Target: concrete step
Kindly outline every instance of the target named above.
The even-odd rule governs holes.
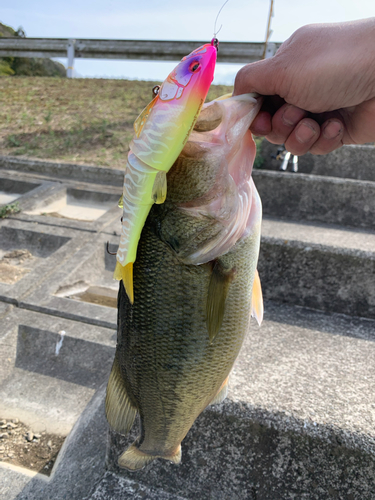
[[[178,467],[159,460],[138,474],[127,474],[117,468],[117,455],[139,434],[136,426],[127,439],[110,432],[107,444],[107,426],[103,410],[106,382],[114,354],[116,309],[76,299],[77,286],[83,282],[97,289],[112,286],[113,258],[105,252],[106,240],[114,252],[119,239],[115,217],[92,230],[82,225],[64,227],[49,217],[42,222],[31,216],[1,221],[0,230],[8,236],[0,241],[34,244],[30,251],[45,249],[60,238],[49,254],[38,256],[40,263],[15,284],[0,288],[3,300],[0,304],[0,417],[22,419],[31,425],[52,431],[69,433],[50,478],[0,465],[0,500],[64,500],[108,500],[134,498],[219,499],[372,499],[375,489],[374,380],[375,300],[375,231],[368,229],[351,229],[314,222],[289,222],[279,217],[293,217],[293,210],[287,207],[286,214],[277,212],[278,219],[264,218],[259,270],[265,298],[275,300],[265,304],[265,321],[261,329],[253,325],[231,377],[229,399],[222,404],[208,409],[200,416],[183,443],[183,463]],[[15,161],[17,181],[31,184],[31,193],[36,184],[43,198],[49,189],[41,190],[46,179],[73,184],[78,178],[82,189],[87,190],[87,183],[117,185],[123,172],[59,165],[24,165],[32,174],[23,173],[21,164]],[[288,186],[293,186],[293,198],[302,190],[307,195],[316,179],[299,175],[257,172],[254,176],[257,183],[264,182],[266,207],[272,189],[286,197]],[[338,180],[317,179],[324,188],[335,222],[348,225],[348,211],[339,204],[341,197]],[[300,204],[291,204],[304,219],[313,215],[313,207],[300,197]],[[346,180],[342,189],[356,189],[365,184]],[[54,237],[45,246],[39,243],[50,235]],[[331,311],[343,312],[364,318],[344,316]],[[295,304],[325,311],[302,309]],[[321,207],[319,217],[327,217]],[[323,195],[315,201],[323,204]],[[72,174],[69,182],[63,177]]]
[[[7,171],[14,171],[19,172],[21,176],[30,174],[33,176],[38,176],[45,179],[59,179],[68,180],[75,182],[80,182],[116,186],[122,186],[124,174],[123,170],[76,164],[72,164],[63,162],[54,162],[42,160],[32,160],[23,158],[7,156],[0,156],[0,170]]]
[[[372,395],[375,381],[375,325],[374,321],[356,320],[338,315],[326,315],[297,308],[266,303],[266,320],[261,328],[252,326],[230,378],[228,399],[220,405],[209,407],[198,419],[182,444],[182,464],[177,467],[160,459],[138,473],[129,473],[118,468],[117,457],[136,436],[136,430],[129,439],[110,432],[108,469],[120,476],[165,489],[167,492],[193,499],[308,499],[357,498],[372,500],[375,489],[375,401]]]
[[[298,158],[298,162],[299,172],[309,174],[370,181],[375,181],[375,149],[374,145],[346,145],[341,148],[327,155],[313,155],[309,153]],[[265,139],[261,145],[260,152],[264,160],[262,168],[273,170],[279,170],[281,162],[272,158],[276,153],[279,146],[270,143]]]
[[[265,299],[314,308],[325,311],[339,312],[351,315],[375,318],[375,233],[370,231],[358,231],[323,225],[295,223],[265,218],[262,225],[262,237],[258,268]]]
[[[61,227],[52,227],[44,224],[30,223],[9,219],[0,221],[0,300],[16,304],[40,285],[45,280],[52,277],[64,262],[91,238],[90,233],[78,231]]]
[[[71,255],[69,260],[55,272],[53,278],[43,283],[19,303],[20,307],[58,316],[73,320],[95,325],[116,329],[117,325],[117,302],[118,282],[112,279],[116,261],[115,255],[110,255],[107,251],[107,242],[109,242],[109,251],[116,252],[120,237],[107,234],[101,234],[97,233],[76,252]]]
[[[116,331],[20,309],[14,308],[3,315],[0,336],[1,355],[0,376],[0,417],[9,419],[16,418],[31,426],[34,432],[44,431],[56,434],[67,435],[87,404],[101,384],[107,380],[112,365],[116,340]]]
[[[276,172],[264,170],[254,170],[253,177],[262,201],[263,211],[265,215],[294,220],[312,221],[363,228],[375,229],[375,182],[336,178],[332,177],[286,172]]]
[[[375,489],[375,402],[373,395],[375,380],[375,321],[336,314],[325,314],[310,310],[267,302],[265,306],[265,321],[260,329],[254,322],[230,377],[228,398],[224,403],[210,407],[199,417],[182,444],[182,462],[179,467],[159,459],[135,474],[117,468],[117,457],[138,435],[139,429],[137,424],[127,438],[110,431],[105,462],[106,427],[104,412],[105,387],[100,388],[66,440],[50,479],[45,483],[37,475],[25,485],[19,476],[14,482],[21,485],[7,500],[61,499],[122,500],[133,498],[177,499],[266,500],[308,500],[355,499],[372,500]]]

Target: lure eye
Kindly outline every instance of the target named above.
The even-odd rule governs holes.
[[[198,71],[200,69],[200,65],[198,61],[193,61],[190,65],[189,70],[194,73]]]

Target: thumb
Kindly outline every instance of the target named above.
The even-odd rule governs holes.
[[[240,69],[235,79],[233,95],[237,95],[252,92],[256,92],[262,95],[274,95],[278,94],[275,83],[275,65],[272,56],[271,58],[248,64]]]

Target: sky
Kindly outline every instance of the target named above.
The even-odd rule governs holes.
[[[73,38],[172,40],[212,40],[215,18],[225,0],[106,0],[3,0],[0,4],[0,21],[16,29],[22,25],[28,37]],[[316,0],[312,1],[290,0],[274,0],[274,14],[271,25],[272,33],[270,41],[283,42],[297,29],[306,24],[314,23],[347,21],[375,16],[375,0]],[[229,0],[222,10],[217,23],[217,28],[222,27],[218,37],[220,41],[264,42],[270,4],[270,0]],[[75,59],[75,75],[79,77],[124,78],[163,81],[176,64],[174,62],[115,60]],[[217,64],[214,83],[233,85],[235,76],[241,64]],[[68,62],[64,59],[57,59],[66,66]]]

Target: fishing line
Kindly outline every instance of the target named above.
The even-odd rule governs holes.
[[[220,31],[222,27],[222,24],[220,27],[218,31],[216,33],[216,24],[219,16],[221,12],[224,7],[228,2],[230,0],[226,0],[220,9],[216,17],[214,25],[214,37],[215,39],[217,35]]]

